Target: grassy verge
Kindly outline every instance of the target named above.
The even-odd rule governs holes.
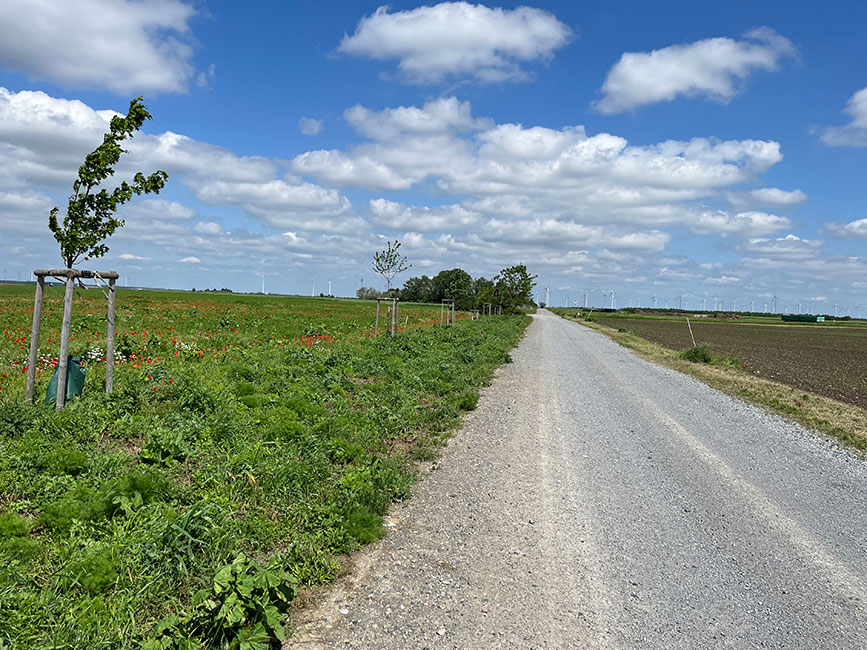
[[[324,584],[336,577],[339,556],[383,535],[382,516],[391,502],[405,498],[415,478],[413,461],[433,457],[442,441],[459,424],[462,411],[474,409],[480,387],[489,383],[495,368],[505,362],[530,320],[526,315],[459,322],[454,329],[422,328],[397,336],[280,348],[261,325],[263,344],[197,363],[168,355],[157,365],[125,364],[114,394],[108,398],[93,389],[58,413],[42,405],[24,406],[17,391],[2,394],[0,405],[0,646],[31,648],[197,648],[212,647],[268,649],[280,640],[287,607],[299,586]]]
[[[817,395],[777,382],[755,376],[740,369],[737,360],[717,355],[706,349],[677,352],[646,340],[626,329],[616,330],[593,321],[575,317],[556,309],[552,311],[606,335],[646,360],[690,375],[725,393],[738,397],[832,437],[860,451],[867,451],[867,412],[855,406]],[[690,361],[689,358],[704,359],[708,361]]]

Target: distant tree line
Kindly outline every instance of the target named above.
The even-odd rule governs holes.
[[[531,276],[524,265],[517,265],[503,270],[492,279],[481,277],[475,279],[467,272],[459,268],[444,270],[432,277],[425,275],[408,279],[402,289],[391,289],[384,293],[368,287],[361,287],[356,293],[357,297],[363,299],[374,299],[380,297],[398,297],[401,301],[438,303],[444,299],[454,299],[458,310],[480,309],[486,303],[502,307],[504,313],[514,313],[525,307],[533,307],[532,293],[536,276]]]

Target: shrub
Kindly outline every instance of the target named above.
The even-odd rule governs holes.
[[[678,358],[696,363],[712,363],[713,359],[713,355],[708,344],[706,343],[702,343],[694,347],[682,351],[678,354]]]

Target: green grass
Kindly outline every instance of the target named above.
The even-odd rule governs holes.
[[[122,348],[112,396],[103,395],[104,365],[91,361],[83,396],[58,413],[40,404],[24,406],[22,362],[26,362],[31,288],[0,290],[0,367],[5,375],[0,392],[0,646],[43,648],[195,647],[244,641],[251,648],[267,648],[278,639],[288,600],[298,587],[328,583],[339,571],[338,557],[382,536],[382,517],[392,502],[406,497],[415,478],[414,462],[431,459],[466,411],[475,408],[479,389],[488,382],[530,321],[524,316],[459,321],[455,329],[438,329],[439,307],[411,306],[400,310],[403,330],[397,338],[371,339],[374,304],[350,301],[125,291],[119,298],[118,348]],[[90,293],[75,304],[74,345],[80,354],[101,346],[103,296]],[[44,396],[59,319],[59,291],[50,290],[46,309],[38,390]]]

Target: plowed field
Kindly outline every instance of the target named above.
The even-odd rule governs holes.
[[[867,329],[826,326],[758,325],[696,321],[691,321],[696,342],[708,342],[715,352],[731,356],[745,362],[747,371],[808,391],[862,407],[867,409]],[[685,320],[674,321],[619,318],[597,318],[598,322],[616,329],[624,328],[634,330],[639,336],[674,350],[686,349],[692,345]]]

